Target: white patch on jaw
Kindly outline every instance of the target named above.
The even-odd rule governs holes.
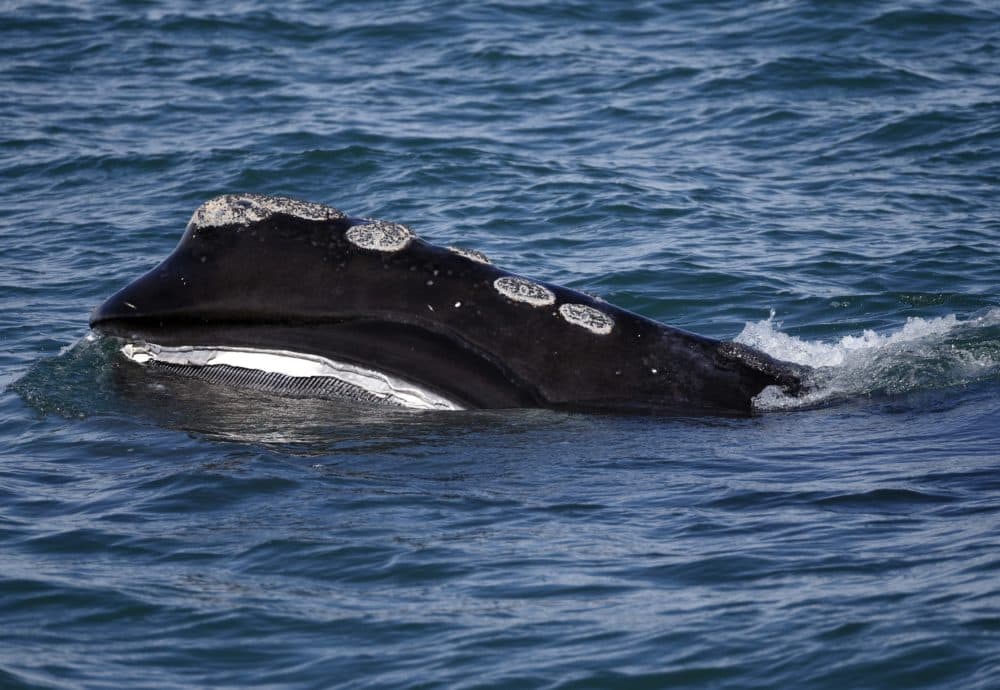
[[[555,296],[551,291],[539,284],[524,278],[513,276],[504,276],[495,280],[493,286],[499,293],[512,300],[525,303],[536,307],[540,307],[554,304]]]
[[[456,254],[480,263],[488,265],[492,263],[482,251],[451,246],[447,249]]]
[[[587,305],[571,303],[566,303],[559,306],[559,313],[567,322],[584,328],[596,334],[605,335],[610,334],[614,326],[613,318],[599,310]]]
[[[359,248],[385,252],[394,252],[404,249],[414,237],[412,231],[404,225],[380,220],[369,220],[364,223],[350,227],[345,234],[346,239]]]
[[[148,343],[128,343],[121,348],[122,355],[138,364],[161,363],[181,366],[208,367],[221,365],[265,372],[272,372],[295,378],[328,377],[342,381],[362,389],[384,402],[414,409],[463,410],[460,404],[404,379],[376,370],[315,355],[288,351],[229,347],[169,347]]]
[[[247,226],[265,219],[275,214],[281,213],[308,220],[320,221],[334,219],[341,219],[346,216],[337,209],[326,205],[283,197],[251,193],[220,196],[204,203],[195,211],[189,223],[189,227],[196,228],[235,225]]]

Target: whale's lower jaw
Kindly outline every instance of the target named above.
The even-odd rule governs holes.
[[[280,350],[222,346],[164,346],[141,341],[127,343],[119,350],[126,359],[139,365],[211,382],[289,396],[339,399],[420,410],[462,410],[463,405],[415,383],[388,373],[312,354]]]

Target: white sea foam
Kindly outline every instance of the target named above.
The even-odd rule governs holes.
[[[1000,333],[995,332],[1000,325],[1000,309],[994,308],[979,316],[963,320],[953,314],[930,318],[911,317],[900,328],[886,332],[866,330],[859,335],[845,335],[834,341],[808,340],[785,333],[774,319],[774,311],[767,320],[746,324],[743,330],[734,340],[761,350],[776,358],[813,367],[814,371],[807,383],[808,392],[800,397],[789,397],[776,388],[768,388],[754,400],[757,409],[784,409],[822,404],[832,399],[880,393],[895,394],[915,390],[961,384],[1000,373]]]

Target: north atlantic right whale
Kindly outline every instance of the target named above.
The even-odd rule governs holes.
[[[135,363],[189,376],[303,396],[329,396],[426,409],[541,407],[572,410],[685,414],[751,414],[754,398],[767,386],[778,386],[792,396],[800,391],[805,368],[773,358],[749,346],[704,337],[659,323],[575,290],[523,277],[495,266],[478,251],[434,246],[418,237],[406,226],[381,220],[353,218],[327,205],[259,194],[232,194],[210,200],[196,210],[176,248],[163,262],[110,297],[91,314],[92,329],[124,340],[121,352]]]

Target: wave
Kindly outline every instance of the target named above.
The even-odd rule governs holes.
[[[756,409],[777,410],[818,406],[850,397],[903,394],[913,391],[961,385],[1000,375],[1000,308],[992,308],[981,314],[964,320],[953,314],[932,318],[910,317],[902,327],[889,332],[864,331],[859,335],[846,335],[833,342],[805,339],[783,332],[773,310],[768,319],[746,324],[735,340],[763,351],[774,357],[813,368],[806,380],[807,393],[799,397],[788,396],[776,388],[765,389],[755,400]]]

